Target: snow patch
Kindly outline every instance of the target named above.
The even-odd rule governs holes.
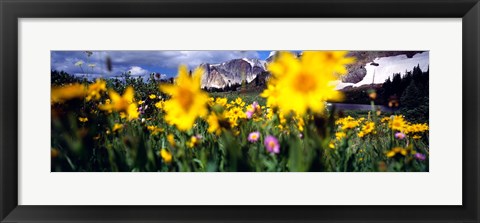
[[[421,53],[415,55],[411,58],[408,58],[405,54],[401,55],[386,57],[376,58],[373,62],[379,65],[377,66],[371,65],[370,62],[364,65],[367,71],[366,75],[359,83],[344,83],[340,81],[336,81],[336,89],[342,89],[348,86],[358,87],[360,86],[374,83],[375,84],[383,83],[389,78],[393,78],[394,74],[399,73],[403,75],[406,71],[412,71],[415,66],[420,65],[421,70],[424,71],[428,70],[429,64],[429,51]]]
[[[268,56],[267,58],[269,58],[273,56],[278,52],[276,51],[271,51]]]
[[[247,58],[243,58],[241,59],[247,62],[251,65],[252,69],[255,65],[255,62],[254,62]]]

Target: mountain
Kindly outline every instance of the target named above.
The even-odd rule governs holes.
[[[241,84],[244,79],[248,84],[253,80],[260,74],[266,70],[266,62],[262,60],[256,59],[243,58],[241,59],[235,59],[225,62],[218,64],[212,64],[204,63],[199,66],[203,68],[204,72],[202,76],[201,87],[204,88],[223,88],[235,84]]]

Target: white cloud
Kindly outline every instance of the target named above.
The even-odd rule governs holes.
[[[141,76],[146,75],[150,73],[149,71],[138,66],[131,66],[129,70],[127,71],[130,72],[130,75],[135,76]]]

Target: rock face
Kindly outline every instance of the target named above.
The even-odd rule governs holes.
[[[241,84],[244,79],[248,84],[253,80],[260,74],[265,71],[265,62],[257,59],[251,59],[244,58],[240,59],[235,59],[219,64],[210,64],[206,63],[199,65],[204,69],[204,73],[202,76],[201,88],[223,88],[230,85],[235,84]]]

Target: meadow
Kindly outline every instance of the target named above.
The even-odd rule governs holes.
[[[369,111],[341,111],[326,105],[330,101],[342,102],[343,95],[330,84],[346,73],[345,66],[356,59],[347,56],[345,52],[316,52],[312,51],[297,59],[285,51],[267,67],[271,75],[264,91],[207,92],[200,88],[201,70],[197,69],[191,75],[184,66],[180,67],[174,83],[159,81],[152,78],[148,80],[127,77],[122,81],[111,79],[99,79],[92,81],[58,73],[52,76],[51,107],[51,171],[57,172],[159,172],[303,172],[307,171],[338,172],[429,171],[428,123],[410,121],[398,111],[386,113],[373,109]],[[375,104],[376,95],[373,90],[368,95],[371,105]]]

